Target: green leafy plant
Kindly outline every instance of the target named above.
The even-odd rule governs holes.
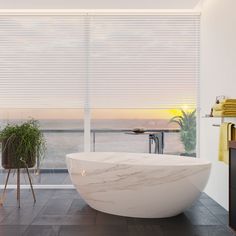
[[[46,144],[45,139],[41,131],[40,132],[40,127],[38,121],[32,119],[19,125],[17,124],[8,124],[4,129],[0,131],[0,140],[2,143],[2,153],[7,153],[6,155],[10,156],[10,161],[12,165],[18,168],[29,165],[29,163],[35,163],[37,158],[40,161],[43,157],[45,150]]]
[[[182,115],[173,117],[170,121],[170,123],[175,123],[179,125],[180,129],[180,133],[181,141],[183,144],[185,149],[186,155],[192,155],[196,148],[196,110],[195,110],[191,112],[186,112],[183,110],[181,110]]]

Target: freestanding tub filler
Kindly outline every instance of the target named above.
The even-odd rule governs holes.
[[[148,154],[142,153],[124,153],[92,152],[90,153],[75,153],[67,155],[67,164],[71,179],[78,192],[88,205],[97,210],[107,213],[118,215],[131,217],[156,218],[171,217],[179,214],[189,207],[197,199],[207,183],[211,166],[210,162],[199,158],[183,157],[171,155]]]

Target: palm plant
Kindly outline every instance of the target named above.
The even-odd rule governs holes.
[[[196,110],[194,110],[190,112],[186,112],[183,110],[181,110],[182,115],[173,117],[170,121],[170,123],[174,123],[178,124],[180,128],[180,132],[181,142],[183,143],[185,150],[185,155],[192,155],[195,150],[196,146]]]

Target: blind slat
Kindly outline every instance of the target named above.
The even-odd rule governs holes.
[[[33,16],[0,16],[0,107],[5,108],[83,108],[87,105],[91,108],[178,108],[184,105],[191,107],[196,107],[199,82],[199,40],[200,36],[199,15],[173,15],[111,15],[45,16],[41,15]]]
[[[197,96],[199,76],[199,16],[185,16],[171,15],[165,16],[91,16],[89,20],[91,44],[89,49],[90,53],[89,75],[90,103],[90,107],[95,108],[174,108],[185,106],[195,107],[197,103]]]

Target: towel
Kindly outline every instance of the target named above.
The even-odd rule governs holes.
[[[211,114],[216,117],[236,117],[236,99],[225,99],[221,101],[220,102],[220,103],[214,105]]]
[[[234,141],[236,140],[236,131],[235,124],[233,124],[231,138],[231,140]]]
[[[218,111],[224,110],[236,112],[236,104],[228,103],[218,103],[220,104],[216,104],[213,106],[213,110]]]
[[[236,99],[225,99],[219,102],[222,104],[236,104]]]
[[[233,111],[229,110],[220,110],[218,111],[213,109],[213,116],[216,117],[223,117],[221,116],[226,117],[236,117],[236,110],[231,110]]]
[[[235,136],[236,132],[235,131],[234,124],[224,122],[226,123],[222,123],[220,127],[220,131],[219,148],[219,155],[218,160],[223,162],[227,164],[229,163],[229,149],[228,142],[232,140],[235,140],[236,137]]]

